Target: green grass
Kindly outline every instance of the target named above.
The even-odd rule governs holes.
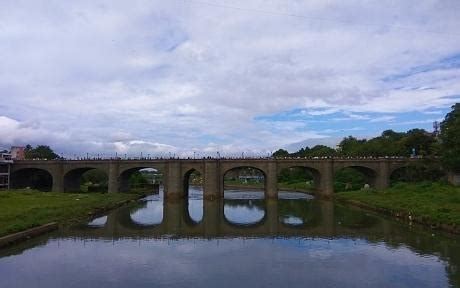
[[[92,193],[63,193],[41,192],[34,190],[12,190],[8,191],[0,191],[0,236],[20,231],[51,222],[57,222],[61,224],[79,221],[87,218],[89,214],[101,209],[109,209],[124,201],[139,198],[139,194],[128,194],[116,193],[112,194]]]
[[[394,213],[411,214],[414,218],[421,219],[426,223],[433,223],[455,225],[460,225],[460,187],[456,187],[445,184],[437,183],[421,183],[415,184],[399,183],[390,188],[382,191],[357,191],[337,193],[335,197],[340,200],[350,200],[365,204],[369,206],[390,211]]]
[[[278,189],[296,190],[303,191],[311,191],[313,188],[311,184],[306,184],[304,180],[300,182],[278,182]],[[237,180],[225,180],[224,184],[230,186],[238,187],[253,188],[263,188],[265,183],[249,182],[245,183]]]
[[[313,188],[311,184],[304,183],[306,182],[304,181],[300,182],[293,182],[295,183],[287,182],[279,182],[278,185],[278,189],[298,190],[301,191],[311,191],[314,187]]]
[[[313,188],[311,184],[304,183],[306,182],[304,181],[300,182],[279,182],[278,185],[278,189],[294,190],[301,191],[311,191]],[[225,180],[223,185],[229,186],[245,188],[264,188],[264,183],[250,182],[245,183],[237,180]]]
[[[264,187],[264,183],[263,182],[261,183],[253,181],[244,182],[237,180],[225,180],[224,183],[224,185],[239,187],[252,188],[262,188]]]

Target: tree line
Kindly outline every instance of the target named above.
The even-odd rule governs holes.
[[[271,155],[278,158],[291,157],[375,157],[393,156],[406,157],[412,156],[435,157],[439,157],[446,168],[456,171],[460,171],[460,103],[455,103],[440,125],[440,133],[432,133],[422,129],[412,129],[406,132],[396,132],[392,130],[386,130],[380,135],[370,139],[359,139],[352,136],[344,137],[335,149],[324,145],[317,145],[313,147],[308,147],[302,148],[294,153],[290,153],[284,149],[279,149]]]

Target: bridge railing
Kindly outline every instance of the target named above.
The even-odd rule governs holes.
[[[36,158],[30,159],[25,159],[25,161],[112,161],[116,160],[129,161],[140,161],[163,160],[382,160],[386,159],[393,160],[406,160],[429,159],[438,159],[438,157],[434,157],[414,156],[410,157],[398,156],[358,156],[354,157],[350,156],[332,156],[310,157],[261,157],[231,157],[226,156],[220,157],[214,157],[210,156],[206,157],[165,157],[160,156],[156,157],[62,157],[55,159]]]

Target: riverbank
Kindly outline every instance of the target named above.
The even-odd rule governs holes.
[[[314,194],[313,188],[308,184],[304,182],[289,183],[285,182],[280,182],[282,183],[278,183],[278,189],[280,190],[301,192],[309,194]],[[224,184],[225,189],[252,189],[256,190],[265,188],[263,183],[242,183],[235,181],[226,181]]]
[[[0,191],[0,236],[4,236],[9,234],[23,231],[27,229],[40,226],[52,222],[56,222],[60,225],[64,225],[74,223],[88,219],[93,215],[101,213],[119,206],[129,201],[138,199],[144,196],[143,194],[133,194],[115,193],[111,194],[93,193],[63,193],[41,192],[34,190],[12,190],[8,191]]]
[[[388,189],[380,191],[355,191],[335,193],[336,200],[364,208],[373,210],[402,219],[409,222],[414,222],[428,226],[434,229],[442,229],[453,233],[460,234],[460,187],[456,187],[445,184],[437,183],[424,183],[414,184],[400,183]]]

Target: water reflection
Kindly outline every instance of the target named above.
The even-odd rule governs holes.
[[[321,214],[320,205],[314,200],[308,198],[300,199],[294,199],[289,197],[287,198],[283,198],[278,200],[279,217],[279,221],[287,225],[298,226],[311,226],[318,225],[319,221],[321,221]]]
[[[203,217],[203,190],[201,186],[191,186],[189,187],[188,208],[188,213],[190,218],[193,222],[197,223],[201,221]]]
[[[145,198],[144,198],[142,202],[138,205],[132,208],[130,212],[130,217],[133,222],[140,225],[157,225],[162,223],[163,217],[163,203],[159,195],[151,195]]]
[[[258,198],[257,194],[231,195],[220,201],[203,201],[199,191],[190,193],[190,200],[163,202],[161,197],[151,197],[142,202],[129,204],[83,226],[67,228],[0,251],[0,287],[216,287],[391,287],[435,287],[458,286],[460,282],[460,245],[457,238],[445,237],[418,227],[396,222],[364,211],[306,197],[296,200],[293,194],[281,195],[279,200],[265,200]],[[239,225],[235,225],[228,220],[233,217]],[[250,226],[240,224],[258,223]]]
[[[103,216],[94,219],[87,224],[88,226],[93,227],[102,227],[106,224],[107,220],[107,216]]]
[[[260,222],[264,219],[265,213],[265,201],[260,199],[224,199],[224,211],[225,219],[230,223],[237,225],[254,225]]]

